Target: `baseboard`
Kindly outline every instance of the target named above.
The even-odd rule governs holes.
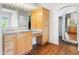
[[[50,42],[49,40],[49,43],[57,45],[59,45],[59,43],[57,42]]]

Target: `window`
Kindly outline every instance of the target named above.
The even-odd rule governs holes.
[[[10,27],[11,16],[12,14],[8,12],[2,11],[0,13],[0,27],[5,28]]]
[[[1,12],[0,10],[0,27],[3,27],[1,28],[6,29],[14,27],[18,27],[18,15],[17,11],[13,10],[5,9],[3,8]]]

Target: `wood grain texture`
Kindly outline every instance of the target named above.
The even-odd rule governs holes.
[[[38,8],[38,9],[33,10],[31,16],[31,28],[34,29],[42,29],[43,25],[43,9],[42,8]]]
[[[77,50],[77,45],[72,44],[68,43],[63,43],[59,45],[56,45],[49,43],[43,46],[34,45],[34,47],[30,53],[27,55],[79,55],[79,52]]]
[[[22,32],[17,34],[16,45],[16,53],[17,55],[21,55],[26,53],[32,49],[32,32]]]
[[[41,45],[43,45],[48,42],[49,36],[49,10],[45,8],[41,7],[38,8],[32,11],[31,18],[31,28],[34,29],[41,29],[42,31],[42,36],[40,40],[39,37],[36,38],[38,43]]]
[[[16,36],[17,35],[11,34],[5,34],[4,36],[4,40],[2,41],[4,41],[3,45],[4,49],[3,48],[4,54],[4,55],[7,54],[15,54],[16,53],[15,50],[15,46],[16,42],[15,44]]]
[[[69,26],[68,28],[68,32],[71,33],[75,33],[76,35],[77,31],[77,27]]]
[[[77,34],[73,33],[68,33],[69,36],[71,40],[77,41]]]

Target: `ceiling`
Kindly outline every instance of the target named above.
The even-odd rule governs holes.
[[[8,8],[18,9],[27,10],[31,10],[36,8],[41,5],[34,3],[5,3],[3,4],[2,5]]]

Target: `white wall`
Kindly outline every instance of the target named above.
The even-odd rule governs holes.
[[[0,26],[0,55],[2,55],[2,28]],[[1,4],[0,6],[0,12],[1,10]]]
[[[49,9],[50,10],[50,14],[49,25],[50,29],[49,27],[49,41],[50,43],[59,44],[59,37],[58,39],[59,31],[59,26],[58,28],[59,24],[58,26],[59,23],[58,14],[59,16],[58,11],[59,9],[65,6],[70,5],[72,4],[59,3],[61,4],[57,3],[59,4],[53,3],[48,4],[50,3],[45,3],[43,4],[39,4]]]

